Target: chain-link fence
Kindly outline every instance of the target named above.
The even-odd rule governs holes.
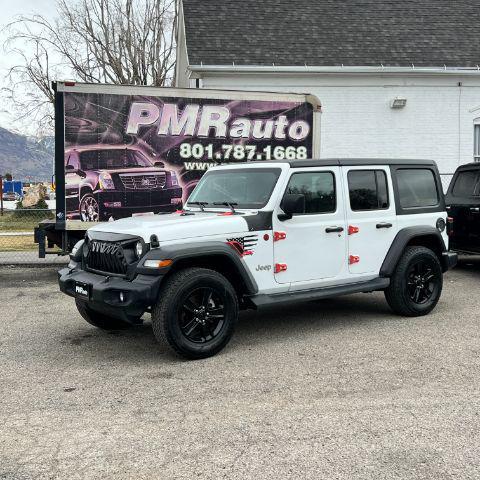
[[[446,173],[440,175],[441,177],[442,185],[444,193],[447,193],[448,188],[452,179],[454,174],[452,173]]]
[[[4,208],[0,213],[0,264],[16,264],[29,263],[36,264],[56,262],[60,263],[65,262],[65,257],[59,257],[56,255],[50,255],[44,260],[38,259],[38,246],[34,241],[34,228],[38,226],[41,221],[55,218],[55,211],[51,209],[8,209]]]

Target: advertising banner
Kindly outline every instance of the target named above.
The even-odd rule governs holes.
[[[208,96],[158,96],[96,92],[64,91],[65,199],[65,215],[67,219],[85,222],[107,221],[138,214],[174,211],[181,207],[204,172],[213,165],[229,162],[306,159],[312,157],[314,128],[313,121],[314,106],[298,95],[299,101],[275,100],[275,94],[269,94],[270,100],[248,99],[248,92],[232,92],[231,98]]]

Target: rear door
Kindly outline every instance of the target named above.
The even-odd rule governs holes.
[[[469,252],[480,252],[480,170],[476,169],[460,170],[455,176],[449,189],[446,200],[448,213],[453,220],[450,236],[450,248],[457,250],[461,250]]]
[[[354,275],[365,274],[378,274],[381,266],[392,243],[397,233],[397,219],[390,168],[379,166],[352,166],[350,167],[343,167],[345,187],[347,194],[346,206],[347,214],[348,254],[349,272]]]

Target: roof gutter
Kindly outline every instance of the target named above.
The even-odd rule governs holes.
[[[190,65],[188,68],[191,78],[197,78],[209,73],[249,74],[253,73],[257,74],[262,73],[269,74],[273,73],[294,74],[407,74],[416,75],[420,74],[437,75],[480,75],[480,67],[424,67],[416,67],[413,65],[409,67],[365,66],[279,66],[273,65],[269,66],[251,65],[202,65]]]

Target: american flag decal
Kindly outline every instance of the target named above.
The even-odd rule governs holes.
[[[257,244],[258,240],[258,235],[246,235],[246,236],[230,238],[227,239],[227,242],[233,242],[231,241],[237,242],[242,246],[244,250],[252,250],[253,247]]]

